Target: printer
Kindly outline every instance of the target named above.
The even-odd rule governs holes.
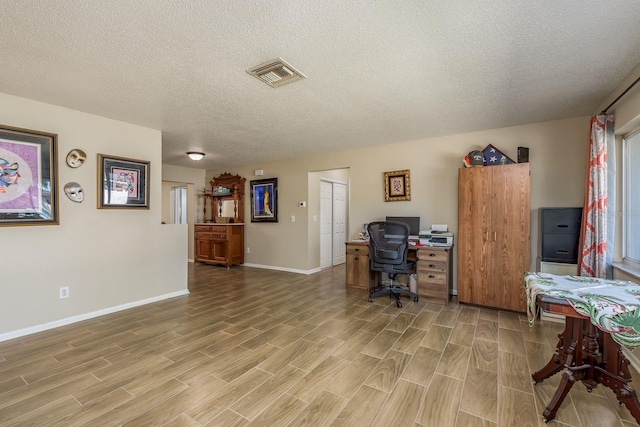
[[[421,244],[429,246],[453,246],[453,234],[447,231],[447,225],[432,225],[431,230],[425,230],[419,232],[419,239]]]

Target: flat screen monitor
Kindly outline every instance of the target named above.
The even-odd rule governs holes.
[[[406,223],[409,227],[409,232],[410,238],[414,239],[418,239],[420,228],[420,217],[410,217],[402,216],[404,217],[396,216],[387,216],[385,221],[401,222]]]

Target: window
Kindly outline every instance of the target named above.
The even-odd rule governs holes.
[[[624,138],[623,145],[623,223],[623,254],[624,262],[640,268],[640,129]]]

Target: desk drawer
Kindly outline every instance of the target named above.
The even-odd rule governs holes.
[[[433,272],[440,273],[446,273],[448,265],[446,261],[424,260],[419,260],[417,264],[418,274],[428,274]]]
[[[347,244],[346,251],[347,254],[351,254],[358,255],[368,256],[369,252],[369,247],[365,245],[355,245]]]
[[[207,232],[224,233],[226,234],[228,230],[228,226],[214,225],[196,225],[194,231],[197,232]]]
[[[434,284],[445,285],[447,282],[447,274],[433,271],[428,271],[424,272],[420,271],[418,273],[418,283],[421,287],[423,285]]]
[[[444,299],[448,301],[449,297],[448,293],[448,289],[446,286],[439,284],[429,284],[425,285],[418,285],[418,292],[420,296],[427,297],[440,298]]]
[[[223,240],[227,240],[227,232],[223,233],[203,232],[199,232],[195,233],[195,239]]]
[[[434,249],[428,248],[430,249],[420,249],[418,252],[418,259],[423,260],[428,262],[435,261],[442,261],[446,262],[448,258],[448,253],[443,250],[438,249]]]

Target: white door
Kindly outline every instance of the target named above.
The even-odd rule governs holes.
[[[346,205],[346,184],[334,182],[333,187],[333,266],[338,265],[346,262]]]
[[[331,182],[321,181],[320,196],[320,254],[321,258],[320,263],[320,268],[327,268],[332,266],[332,202],[333,186]]]

